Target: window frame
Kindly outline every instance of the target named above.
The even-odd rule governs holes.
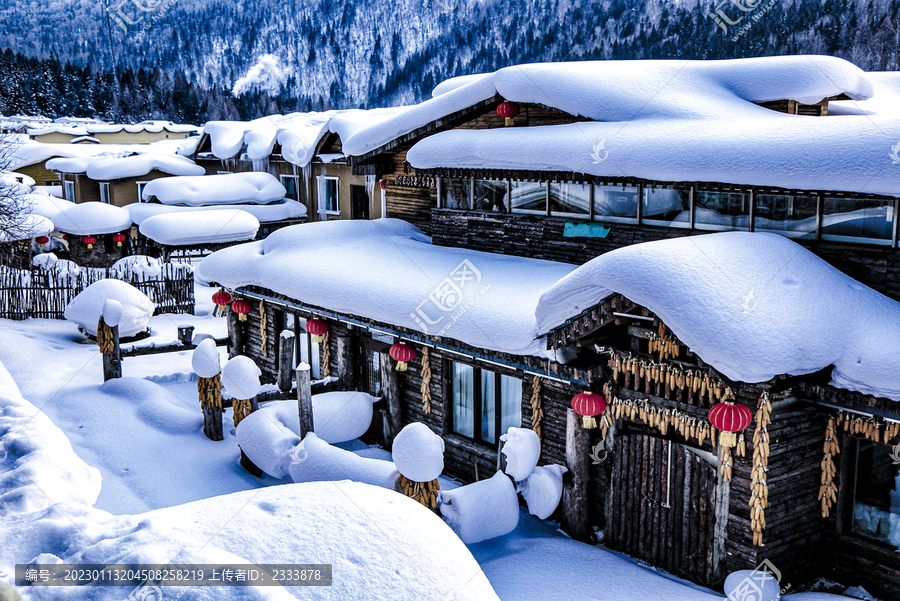
[[[335,176],[320,175],[316,176],[317,184],[317,214],[325,216],[341,216],[340,205],[340,178]],[[323,202],[323,193],[329,180],[335,181],[335,192],[334,201],[335,209],[329,209]]]
[[[502,430],[503,417],[502,406],[502,381],[503,377],[518,381],[522,386],[522,379],[517,377],[490,370],[466,363],[447,359],[446,364],[449,373],[447,397],[451,406],[447,412],[449,419],[449,434],[462,437],[477,443],[494,449],[499,448],[500,436],[505,433]],[[455,380],[453,373],[455,364],[466,366],[473,369],[472,399],[473,404],[472,437],[458,431],[455,416],[455,409],[454,395]],[[483,438],[481,427],[483,411],[482,384],[482,379],[485,373],[494,376],[494,435],[495,441],[492,442]],[[516,427],[522,427],[522,400],[521,393],[517,403],[518,411],[518,423]]]
[[[142,193],[143,193],[143,189],[150,181],[136,181],[135,183],[137,187],[138,191],[138,202],[148,202],[143,200]]]
[[[288,188],[285,184],[285,180],[293,180],[294,193],[296,197],[291,199],[301,202],[300,195],[299,176],[288,174],[279,174],[280,182],[286,189],[286,198],[292,198],[287,195],[287,188]]]
[[[64,188],[64,195],[65,199],[71,202],[76,202],[75,195],[75,182],[70,180],[63,180]]]
[[[110,186],[110,182],[99,182],[99,186],[100,202],[107,204],[111,204]]]

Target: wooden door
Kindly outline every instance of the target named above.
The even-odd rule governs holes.
[[[351,219],[369,219],[369,198],[365,187],[352,185],[351,187]]]
[[[645,561],[649,564],[700,584],[713,584],[717,578],[721,544],[716,538],[717,467],[709,462],[715,458],[707,453],[701,454],[681,444],[643,434],[620,434],[615,437],[613,462],[607,508],[606,543],[609,547]],[[727,498],[721,501],[727,506]]]

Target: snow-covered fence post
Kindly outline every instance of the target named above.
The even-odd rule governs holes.
[[[391,357],[386,353],[379,353],[379,370],[381,375],[382,393],[387,405],[387,427],[384,433],[384,443],[386,448],[392,448],[394,437],[399,433],[403,426],[402,419],[402,408],[399,377],[398,373],[395,369]]]
[[[261,387],[259,379],[261,372],[253,360],[245,356],[237,356],[228,361],[222,370],[223,381],[227,392],[232,396],[233,423],[236,429],[244,418],[258,409],[257,396]],[[261,478],[262,472],[246,455],[241,448],[240,464],[248,473]]]
[[[293,355],[295,339],[295,335],[293,331],[289,330],[283,330],[280,335],[280,342],[278,358],[278,365],[277,384],[280,391],[285,392],[291,390],[293,375]]]
[[[178,339],[181,344],[186,347],[193,347],[193,336],[194,326],[190,325],[179,325],[177,328],[177,333]]]
[[[311,393],[310,368],[309,364],[304,363],[300,363],[296,369],[297,392],[298,402],[298,410],[300,429],[300,438],[305,438],[306,434],[314,431],[314,426]]]
[[[118,301],[110,299],[104,303],[97,329],[97,340],[99,348],[103,356],[103,373],[104,381],[122,377],[121,360],[121,351],[119,343],[118,325],[122,317],[123,307]]]
[[[588,484],[589,480],[588,459],[590,450],[589,431],[583,428],[581,418],[570,407],[567,411],[566,434],[566,459],[569,475],[564,486],[563,497],[562,529],[576,540],[586,541],[590,535],[588,508]]]
[[[198,392],[204,419],[204,433],[209,440],[218,441],[224,440],[222,419],[223,411],[221,392],[221,381],[219,356],[214,339],[204,339],[194,351],[192,358],[192,366],[198,377]]]

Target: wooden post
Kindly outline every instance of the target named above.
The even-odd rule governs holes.
[[[398,374],[394,367],[394,363],[387,353],[379,353],[379,361],[382,384],[382,396],[386,399],[389,429],[385,433],[385,447],[391,449],[394,438],[402,428],[402,409],[400,385]]]
[[[300,435],[301,439],[305,437],[307,433],[314,431],[314,424],[310,383],[310,365],[303,363],[297,366],[296,373],[298,404],[298,411],[300,427]]]
[[[356,390],[358,387],[358,382],[356,364],[356,356],[353,332],[351,331],[346,334],[336,335],[337,351],[337,369],[338,373],[336,375],[339,379],[342,390]]]
[[[280,342],[278,358],[278,367],[277,384],[280,391],[285,392],[291,389],[293,377],[293,355],[295,340],[295,335],[293,331],[289,330],[283,330],[280,335]]]
[[[221,374],[217,374],[212,378],[198,378],[198,392],[200,399],[204,422],[203,430],[206,437],[211,440],[216,441],[220,441],[224,439],[223,432],[223,422],[222,418],[223,412],[221,393]]]
[[[229,305],[226,311],[227,326],[228,338],[229,342],[228,347],[228,353],[229,359],[234,358],[235,356],[243,354],[243,331],[242,324],[237,313],[232,310]]]
[[[588,498],[588,484],[589,480],[588,457],[590,452],[588,431],[583,428],[581,419],[570,407],[567,411],[566,434],[566,459],[568,471],[565,479],[563,495],[562,529],[577,540],[586,541],[590,537]]]
[[[193,336],[194,326],[190,325],[179,325],[177,330],[178,340],[181,345],[189,348],[193,348]]]
[[[103,353],[103,372],[104,382],[113,379],[122,377],[121,358],[121,350],[119,342],[118,326],[113,326],[108,329],[110,329],[112,337],[114,351],[111,353]]]

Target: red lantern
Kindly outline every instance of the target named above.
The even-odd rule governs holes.
[[[323,341],[325,336],[329,329],[328,323],[321,319],[314,318],[308,320],[305,327],[306,331],[311,335],[313,341],[319,343]]]
[[[741,404],[736,404],[730,401],[725,401],[715,405],[708,411],[708,418],[711,424],[720,431],[719,444],[724,447],[734,447],[737,443],[736,433],[741,431],[748,427],[752,420],[752,414],[749,408]]]
[[[246,313],[247,315],[252,309],[251,305],[246,300],[242,299],[237,299],[232,302],[231,307],[233,311],[239,314],[239,321],[247,321]]]
[[[64,241],[68,242],[69,240],[69,235],[64,233],[62,237]]]
[[[572,408],[575,413],[583,417],[583,428],[593,428],[597,427],[595,417],[603,412],[606,407],[606,402],[604,396],[591,392],[583,392],[575,396],[572,400]]]
[[[96,237],[92,236],[86,236],[85,238],[84,236],[82,240],[85,245],[87,245],[88,250],[93,248],[93,244],[97,242],[97,241]]]
[[[233,299],[232,294],[227,291],[223,289],[221,289],[212,295],[212,299],[216,306],[217,310],[224,313],[226,307]]]
[[[513,124],[513,119],[518,113],[518,106],[514,103],[507,101],[503,101],[497,108],[497,114],[505,119],[505,125],[509,126]]]
[[[389,356],[397,362],[396,369],[398,371],[406,371],[409,363],[416,357],[416,351],[412,346],[402,342],[393,344],[389,351]]]
[[[381,190],[386,190],[387,186],[387,185],[386,181],[382,179],[379,183]]]
[[[36,242],[39,244],[40,248],[43,248],[45,244],[46,244],[50,241],[49,237],[45,236],[41,236],[36,238]]]
[[[117,247],[122,247],[126,237],[124,234],[118,233],[113,236],[113,240],[117,243]]]

